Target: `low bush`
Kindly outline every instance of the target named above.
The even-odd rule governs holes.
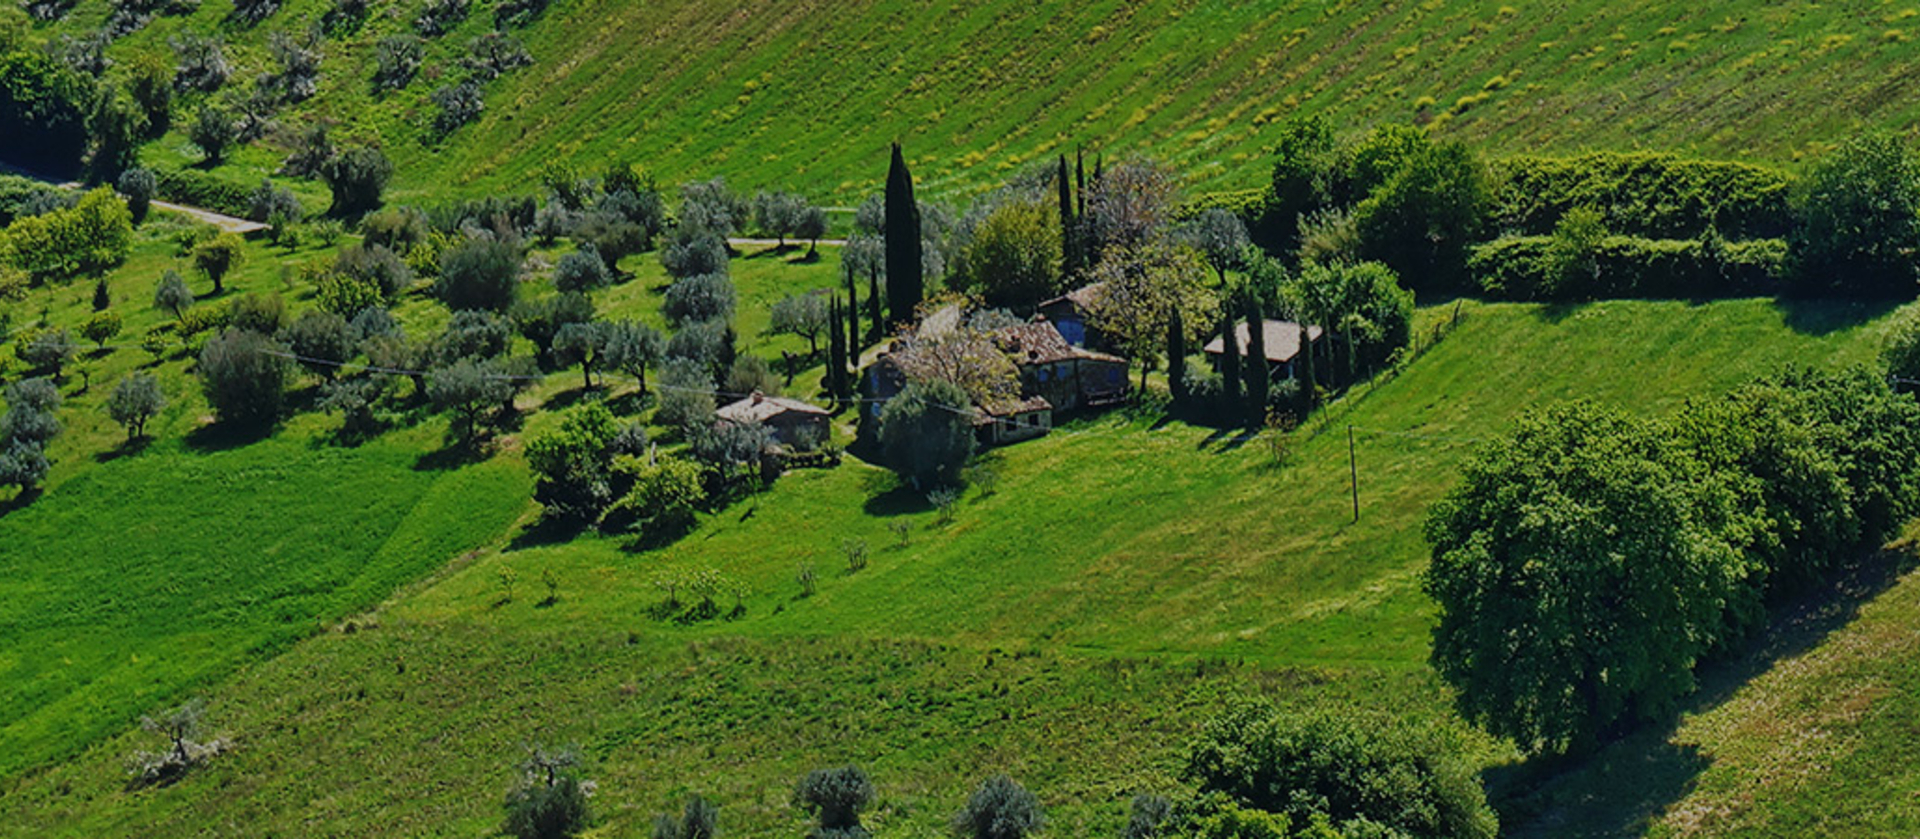
[[[156,170],[157,185],[156,194],[158,198],[177,203],[211,210],[239,217],[245,217],[251,208],[252,189],[244,184],[227,180],[212,174],[191,169],[169,170]]]
[[[1222,792],[1242,806],[1288,816],[1294,824],[1305,825],[1319,816],[1337,825],[1358,820],[1370,821],[1411,837],[1493,838],[1498,824],[1474,770],[1434,729],[1401,725],[1348,710],[1281,713],[1266,704],[1249,702],[1233,708],[1208,723],[1188,755],[1182,775],[1202,792]]]

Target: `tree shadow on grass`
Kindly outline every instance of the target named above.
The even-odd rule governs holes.
[[[151,438],[144,436],[124,441],[118,446],[95,454],[93,458],[96,463],[106,464],[123,458],[137,455],[145,451],[151,444]]]
[[[450,442],[439,450],[421,455],[415,461],[413,467],[414,471],[448,471],[483,461],[489,456],[490,450],[486,443],[476,440]]]
[[[230,420],[222,420],[198,427],[185,436],[184,441],[187,448],[198,453],[211,453],[231,450],[263,441],[272,435],[275,426],[271,423],[256,422],[252,423]]]
[[[585,531],[585,523],[542,516],[535,525],[523,529],[510,540],[506,548],[506,552],[515,552],[540,547],[561,544],[572,540]]]
[[[1577,314],[1591,304],[1587,302],[1574,303],[1564,302],[1553,302],[1542,305],[1533,312],[1535,317],[1549,324],[1557,324],[1561,323]]]
[[[554,393],[547,398],[542,406],[543,410],[555,411],[562,410],[572,407],[589,398],[602,395],[605,391],[601,386],[590,389],[583,387],[576,387]]]
[[[925,492],[914,489],[911,485],[900,481],[890,473],[877,473],[867,480],[868,497],[863,506],[863,512],[869,516],[882,517],[893,517],[925,512],[932,509]]]
[[[1652,821],[1690,794],[1712,761],[1693,744],[1672,742],[1683,715],[1703,713],[1725,704],[1740,689],[1778,664],[1806,653],[1857,618],[1861,608],[1894,586],[1902,575],[1920,565],[1914,544],[1903,544],[1862,559],[1831,582],[1771,610],[1768,627],[1742,649],[1703,667],[1698,674],[1700,688],[1682,711],[1656,725],[1646,726],[1584,758],[1540,758],[1491,769],[1485,774],[1490,800],[1499,812],[1503,836],[1605,837],[1642,835]]]
[[[1805,335],[1822,336],[1859,326],[1885,316],[1907,301],[1893,300],[1861,300],[1801,299],[1783,296],[1775,299],[1772,305],[1783,313],[1785,324],[1794,331]]]
[[[10,498],[0,504],[0,517],[4,517],[12,512],[29,506],[44,493],[38,486],[19,490]]]

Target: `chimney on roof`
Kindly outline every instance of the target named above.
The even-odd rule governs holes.
[[[751,404],[758,405],[762,403],[764,396],[762,392],[756,389],[751,395]]]

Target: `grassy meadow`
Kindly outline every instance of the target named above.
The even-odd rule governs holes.
[[[785,187],[848,207],[880,186],[889,140],[903,140],[925,192],[951,197],[995,185],[1013,170],[1083,147],[1115,157],[1146,154],[1165,160],[1203,189],[1244,189],[1264,182],[1276,125],[1299,113],[1328,113],[1346,126],[1412,122],[1500,153],[1648,147],[1784,162],[1827,147],[1868,126],[1910,126],[1920,109],[1903,91],[1920,67],[1920,10],[1888,2],[1773,4],[1750,0],[1691,7],[1641,0],[1530,6],[1471,0],[1379,3],[1017,2],[702,3],[557,0],[532,26],[516,31],[537,63],[487,85],[485,115],[445,139],[432,134],[432,90],[464,76],[458,65],[468,40],[491,28],[491,4],[481,3],[453,32],[427,43],[420,75],[404,90],[376,94],[370,84],[377,41],[410,30],[421,3],[372,0],[368,19],[328,36],[318,97],[289,109],[278,133],[213,171],[249,185],[275,170],[300,127],[318,120],[338,125],[337,137],[379,141],[398,165],[396,193],[411,200],[524,188],[550,159],[596,169],[615,158],[642,162],[669,183],[721,174],[745,189]],[[267,32],[301,28],[325,15],[330,0],[293,0],[250,29],[228,21],[228,0],[210,0],[188,17],[162,17],[112,46],[110,57],[165,49],[166,39],[186,29],[220,33],[231,42],[237,83],[265,69]],[[145,147],[148,160],[174,166],[198,163],[182,118],[173,132]],[[91,31],[108,17],[106,0],[82,0],[62,23],[40,25],[44,37]]]

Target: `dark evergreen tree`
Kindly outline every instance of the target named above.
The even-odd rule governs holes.
[[[1223,308],[1220,327],[1223,343],[1223,350],[1221,368],[1222,381],[1226,410],[1231,412],[1240,404],[1241,362],[1240,348],[1236,334],[1236,319],[1233,315],[1233,306],[1230,300]]]
[[[1072,195],[1072,189],[1065,155],[1059,155],[1056,177],[1062,238],[1063,264],[1063,276],[1070,277],[1077,276],[1082,267],[1079,263],[1077,249],[1077,226]]]
[[[1244,303],[1244,311],[1249,333],[1248,361],[1245,372],[1247,389],[1246,414],[1249,426],[1257,426],[1264,422],[1270,384],[1270,372],[1265,349],[1264,322],[1263,309],[1256,295],[1248,295]]]
[[[111,298],[106,279],[103,277],[96,282],[92,298],[92,309],[97,312],[107,310],[111,304]]]
[[[846,314],[846,331],[845,339],[849,342],[856,342],[860,340],[857,284],[854,272],[845,272],[845,279],[847,298],[845,306]]]
[[[1076,218],[1084,218],[1086,211],[1086,180],[1084,162],[1084,149],[1076,149],[1075,174],[1077,202]]]
[[[882,341],[884,320],[882,309],[882,300],[879,277],[878,273],[869,273],[868,315],[868,334],[864,345],[874,345]]]
[[[1302,417],[1311,412],[1315,406],[1317,400],[1315,366],[1315,349],[1311,340],[1311,327],[1302,323],[1299,327],[1299,342],[1301,349],[1298,359],[1300,367],[1298,373],[1300,398],[1302,403]]]
[[[1172,397],[1176,404],[1182,404],[1187,400],[1188,392],[1186,377],[1186,350],[1183,319],[1179,308],[1175,307],[1172,311],[1168,329],[1168,340],[1167,357],[1169,386]]]
[[[847,347],[844,323],[840,316],[839,303],[836,297],[831,304],[832,309],[829,342],[829,357],[825,384],[830,396],[837,401],[843,401],[846,396]]]
[[[914,196],[913,183],[898,142],[892,145],[892,156],[885,190],[884,219],[888,309],[892,324],[908,322],[922,299],[923,264],[920,215]]]

